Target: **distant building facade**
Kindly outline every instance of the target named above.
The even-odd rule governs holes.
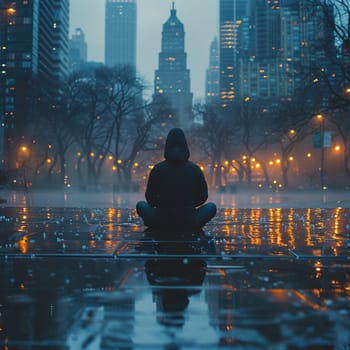
[[[177,16],[175,7],[173,2],[173,7],[169,19],[163,24],[162,40],[161,51],[159,55],[159,66],[155,73],[154,90],[154,98],[161,95],[167,97],[178,114],[180,122],[182,127],[187,127],[193,122],[192,109],[193,94],[191,92],[190,75],[190,71],[187,67],[187,55],[185,51],[185,35],[184,26]]]
[[[250,11],[250,0],[220,0],[219,18],[220,32],[220,97],[222,107],[226,107],[233,102],[233,101],[239,93],[238,60],[241,52],[243,55],[247,48],[248,40],[246,40],[249,34],[249,24],[248,20]]]
[[[68,75],[68,44],[69,14],[69,0],[54,0],[10,1],[6,0],[2,2],[0,17],[0,62],[1,66],[0,99],[1,131],[4,146],[4,152],[1,156],[1,164],[11,167],[14,160],[13,154],[16,150],[19,141],[25,137],[28,125],[34,112],[34,103],[38,97],[33,81],[37,79],[48,83],[47,94],[55,95],[55,87],[59,81],[63,80]]]
[[[330,57],[335,57],[335,48],[334,35],[330,21],[333,16],[333,9],[331,5],[314,4],[310,7],[310,2],[306,0],[220,0],[220,88],[221,104],[224,108],[236,99],[249,97],[266,98],[289,98],[294,94],[295,90],[301,82],[301,70],[307,71],[313,64],[325,68]]]
[[[209,61],[209,67],[206,73],[206,103],[209,104],[213,102],[217,102],[219,100],[220,92],[220,87],[219,83],[220,77],[220,59],[219,46],[219,42],[216,37],[212,42],[210,46]]]
[[[73,71],[80,69],[87,61],[87,43],[86,43],[84,31],[80,28],[76,28],[75,32],[73,33],[69,42],[69,60],[70,70]]]
[[[131,66],[136,72],[136,51],[137,29],[137,7],[136,0],[106,0],[105,31],[105,64],[110,67],[124,65]]]

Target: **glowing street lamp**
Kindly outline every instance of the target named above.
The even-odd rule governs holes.
[[[18,166],[22,169],[23,177],[23,183],[25,188],[27,188],[26,169],[26,161],[28,158],[29,154],[29,150],[28,146],[24,145],[21,145],[18,151],[18,161],[22,163]]]

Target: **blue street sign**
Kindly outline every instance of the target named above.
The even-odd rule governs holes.
[[[327,131],[323,132],[323,146],[324,148],[328,148],[332,146],[332,135],[330,131]],[[316,131],[313,136],[313,142],[314,148],[321,148],[322,133],[320,131]]]

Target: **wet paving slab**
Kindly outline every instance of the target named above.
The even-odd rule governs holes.
[[[350,209],[293,209],[289,208],[243,209],[220,209],[216,218],[200,232],[191,233],[165,232],[156,235],[147,231],[133,209],[104,208],[100,209],[76,208],[0,207],[0,346],[5,349],[219,349],[350,349]]]

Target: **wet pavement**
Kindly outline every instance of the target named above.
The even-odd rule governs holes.
[[[273,349],[277,350],[312,349],[350,349],[350,209],[342,208],[220,208],[217,216],[203,231],[187,234],[174,232],[182,237],[164,240],[165,231],[157,236],[147,231],[133,209],[60,207],[0,207],[0,348],[9,350],[46,349],[185,349]]]

